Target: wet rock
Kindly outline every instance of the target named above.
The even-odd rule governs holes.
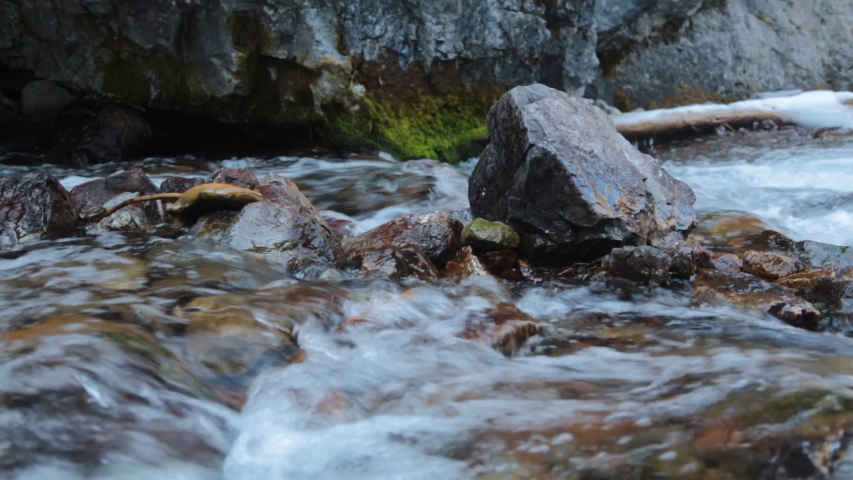
[[[439,268],[443,267],[455,254],[461,245],[461,237],[462,225],[451,213],[442,211],[422,213],[413,213],[384,224],[356,237],[344,241],[344,247],[348,260],[365,252],[381,248],[385,245],[393,245],[400,248],[412,246],[422,251]]]
[[[148,230],[151,226],[147,218],[144,205],[140,203],[126,206],[98,222],[98,228],[102,230],[109,231],[143,232]],[[125,201],[140,196],[135,192],[126,192],[115,197],[104,204],[103,208],[107,210]]]
[[[260,185],[259,181],[253,171],[249,168],[231,168],[223,167],[215,172],[208,181],[208,183],[222,183],[257,190]]]
[[[739,272],[743,270],[743,260],[737,255],[729,253],[717,253],[712,255],[710,260],[711,268],[725,272]]]
[[[708,248],[718,251],[731,251],[732,247],[738,248],[739,239],[746,236],[756,235],[773,228],[771,224],[756,216],[739,212],[727,212],[701,216],[696,227],[691,232],[688,239],[691,242],[697,242]]]
[[[486,252],[478,255],[481,264],[488,272],[497,277],[502,279],[516,281],[528,280],[533,278],[533,273],[529,266],[520,259],[518,253],[512,250],[498,250],[496,251]]]
[[[709,268],[711,263],[711,252],[700,246],[681,241],[674,244],[667,249],[667,253],[671,256],[671,263],[670,271],[675,278],[688,279],[698,271],[703,268]]]
[[[14,177],[0,177],[0,227],[9,244],[16,244],[24,239],[62,236],[70,233],[78,226],[77,210],[70,194],[55,177],[47,173],[31,173]]]
[[[473,252],[471,246],[463,246],[456,254],[446,265],[442,273],[443,276],[447,276],[455,278],[459,280],[475,275],[489,275],[489,273],[482,264],[477,256]]]
[[[204,178],[195,177],[191,178],[183,177],[169,177],[160,184],[159,193],[183,193],[192,188],[205,183]],[[163,217],[165,221],[174,226],[180,226],[184,224],[179,218],[165,211],[163,209]],[[175,201],[174,199],[165,199],[160,201],[162,205],[166,205]]]
[[[513,249],[518,247],[520,243],[520,237],[511,227],[499,222],[490,222],[484,219],[478,218],[466,225],[462,232],[462,242],[467,245],[470,245],[479,250],[494,250]]]
[[[426,254],[416,247],[409,245],[401,247],[395,245],[386,244],[382,245],[376,245],[366,250],[355,252],[348,258],[351,265],[357,265],[367,278],[378,279],[400,280],[414,278],[424,281],[434,281],[438,279],[438,270]]]
[[[458,335],[462,338],[473,340],[487,345],[497,350],[507,356],[511,356],[519,352],[528,340],[539,333],[540,324],[531,317],[522,311],[514,303],[504,302],[498,304],[493,308],[473,313],[465,319],[464,331]]]
[[[743,262],[743,271],[754,275],[765,280],[774,281],[780,278],[796,273],[802,269],[799,261],[789,256],[773,252],[759,252],[750,250],[745,252],[741,255]]]
[[[659,284],[665,284],[669,278],[669,272],[672,265],[672,258],[664,251],[651,246],[641,246],[639,247],[624,247],[613,249],[610,254],[602,258],[602,267],[609,275],[644,283],[653,282]]]
[[[619,246],[648,244],[662,246],[685,237],[695,223],[692,206],[696,199],[690,187],[671,176],[650,157],[639,152],[616,131],[607,115],[587,101],[540,84],[512,89],[489,112],[490,142],[469,180],[469,197],[473,214],[489,220],[505,222],[521,234],[524,256],[535,263],[564,264],[580,258],[600,256]]]
[[[194,177],[190,178],[184,177],[169,177],[162,182],[159,188],[159,193],[183,193],[192,188],[206,183],[204,179],[199,177]],[[164,203],[169,203],[175,200],[164,200]]]
[[[794,290],[803,290],[815,286],[821,279],[826,278],[835,279],[837,276],[834,270],[822,269],[812,269],[785,276],[780,278],[774,282],[778,284]]]
[[[222,417],[212,408],[217,398],[185,368],[184,364],[152,335],[136,327],[77,315],[65,315],[44,320],[28,328],[0,335],[0,373],[3,379],[0,400],[0,466],[5,470],[43,461],[44,452],[50,452],[50,458],[66,460],[82,466],[101,465],[104,458],[125,459],[142,463],[167,463],[182,461],[213,467],[220,464],[231,432]]]
[[[309,287],[260,289],[249,294],[230,294],[208,297],[198,297],[175,309],[174,314],[189,321],[185,333],[185,358],[196,375],[210,382],[227,386],[235,393],[244,394],[252,380],[265,369],[285,364],[296,351],[295,328],[309,321],[316,321],[327,326],[338,323],[342,314],[342,295],[337,290]]]
[[[830,268],[838,271],[853,267],[853,247],[833,245],[814,241],[802,241],[794,243],[793,251],[804,264],[814,267],[821,268]]]
[[[745,307],[757,309],[767,312],[793,326],[813,330],[817,328],[821,315],[819,311],[809,302],[797,296],[795,291],[779,285],[772,284],[746,273],[730,272],[703,270],[694,283],[694,297],[703,301],[715,301],[726,300]]]
[[[334,216],[321,212],[321,216],[324,221],[339,240],[342,240],[354,237],[356,235],[357,225],[351,220]]]
[[[84,166],[92,164],[122,161],[140,150],[152,138],[152,129],[148,122],[138,110],[130,107],[89,102],[70,105],[59,114],[57,121],[60,125],[55,141],[56,150],[66,163],[76,166]]]
[[[158,193],[158,189],[147,176],[142,168],[136,168],[116,173],[103,178],[92,180],[76,186],[71,190],[71,196],[77,210],[85,214],[107,208],[119,202],[114,199],[125,194],[148,195]],[[162,218],[160,212],[162,207],[155,202],[147,202],[147,204],[133,204],[110,216],[122,215],[127,220],[129,214],[137,217],[146,216],[144,221],[135,222],[142,232],[149,226],[160,222]],[[123,222],[118,222],[130,227],[131,223]],[[118,230],[127,230],[122,227]]]
[[[322,219],[317,210],[289,179],[273,174],[265,177],[259,181],[263,200],[246,206],[239,212],[220,211],[200,217],[190,233],[201,239],[209,239],[242,251],[249,252],[286,267],[292,272],[313,264],[343,265],[343,252],[335,235]]]
[[[53,119],[63,107],[72,103],[77,100],[77,96],[64,87],[54,82],[47,80],[35,80],[25,85],[21,92],[21,111],[25,118],[30,121],[45,120]]]

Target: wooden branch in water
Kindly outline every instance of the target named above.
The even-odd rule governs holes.
[[[631,139],[646,138],[654,136],[707,130],[726,125],[733,126],[751,125],[757,122],[772,121],[778,125],[793,124],[810,129],[816,129],[832,127],[853,128],[853,92],[812,91],[795,95],[747,100],[728,104],[706,104],[692,105],[674,108],[620,114],[612,117],[616,129],[624,136]]]
[[[132,204],[154,200],[171,199],[176,199],[180,198],[182,194],[178,193],[159,193],[149,195],[136,197],[125,200],[105,211],[92,216],[87,219],[89,222],[96,223],[109,216],[121,209]]]

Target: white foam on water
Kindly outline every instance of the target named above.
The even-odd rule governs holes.
[[[730,210],[752,213],[781,228],[788,235],[797,240],[812,240],[841,245],[853,245],[853,155],[849,141],[833,147],[810,146],[787,149],[765,148],[746,149],[732,148],[706,154],[687,162],[666,162],[664,166],[671,174],[689,183],[697,195],[696,210],[703,212]]]

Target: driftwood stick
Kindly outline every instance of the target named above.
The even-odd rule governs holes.
[[[89,218],[88,221],[95,223],[111,215],[117,211],[131,204],[154,200],[171,199],[176,199],[180,198],[182,194],[178,193],[157,193],[159,194],[154,194],[136,197],[122,201],[122,202],[104,211]]]

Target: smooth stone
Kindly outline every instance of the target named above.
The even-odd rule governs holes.
[[[485,219],[477,218],[464,227],[462,234],[462,240],[463,244],[470,245],[480,250],[493,250],[514,249],[518,247],[520,243],[520,236],[509,226],[499,222],[491,222]]]
[[[704,301],[717,302],[721,300],[728,301],[746,307],[764,311],[780,319],[793,326],[812,330],[816,329],[821,318],[821,314],[812,303],[797,296],[795,291],[785,287],[768,282],[749,274],[741,272],[726,272],[703,270],[693,284],[693,294],[695,298]]]

